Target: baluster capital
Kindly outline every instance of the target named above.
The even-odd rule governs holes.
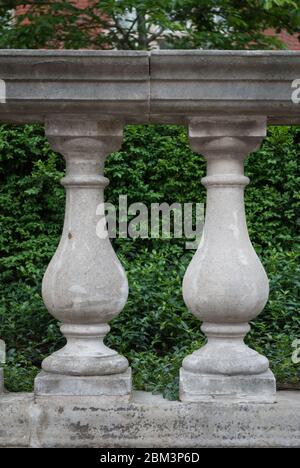
[[[106,156],[111,153],[120,149],[123,137],[123,122],[112,120],[93,120],[89,118],[82,120],[77,117],[72,118],[60,119],[54,117],[45,121],[45,133],[53,149],[67,157],[78,154],[82,157],[91,154],[96,153],[99,157]]]
[[[246,157],[249,153],[258,150],[264,137],[266,136],[267,126],[267,121],[266,117],[256,116],[230,116],[226,117],[222,116],[209,116],[207,117],[196,117],[189,120],[189,139],[191,147],[194,151],[202,154],[206,159],[219,157],[220,158],[226,158],[226,155],[241,157],[242,156]]]

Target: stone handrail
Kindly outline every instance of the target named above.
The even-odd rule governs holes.
[[[0,107],[0,120],[6,122],[42,122],[54,115],[94,116],[97,120],[107,116],[117,117],[126,123],[149,122],[188,123],[190,116],[221,115],[259,115],[267,117],[268,124],[300,124],[300,109],[291,100],[291,83],[300,77],[300,53],[291,51],[157,51],[151,53],[135,51],[39,51],[23,50],[0,50],[0,79],[5,80],[7,88],[7,104]]]
[[[1,50],[0,55],[0,78],[6,85],[6,102],[0,104],[0,121],[13,123],[42,122],[52,148],[62,154],[66,161],[66,177],[61,181],[66,189],[66,211],[62,239],[43,279],[43,298],[48,311],[61,322],[61,330],[67,339],[67,346],[43,360],[42,371],[35,380],[35,400],[42,402],[51,397],[99,398],[126,404],[132,400],[131,370],[126,359],[103,344],[103,339],[109,331],[108,321],[121,312],[127,300],[128,290],[126,275],[108,239],[100,239],[96,234],[97,204],[104,199],[104,189],[108,182],[103,173],[106,156],[120,148],[124,125],[138,123],[161,123],[182,124],[188,127],[191,147],[207,159],[207,176],[201,181],[207,188],[207,211],[202,240],[183,280],[183,296],[189,310],[203,322],[202,329],[209,340],[204,347],[184,359],[180,374],[180,397],[182,402],[222,401],[275,404],[276,396],[275,379],[269,367],[268,360],[245,345],[244,338],[250,328],[248,324],[263,310],[268,298],[268,278],[250,242],[247,230],[243,196],[249,180],[244,174],[243,161],[248,154],[257,150],[266,134],[267,125],[300,125],[300,105],[292,100],[293,84],[300,76],[300,53],[283,51],[156,51],[151,53],[128,51],[53,51]],[[0,390],[3,386],[3,374],[0,374]]]

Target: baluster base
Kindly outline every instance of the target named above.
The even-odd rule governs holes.
[[[124,373],[98,376],[74,376],[48,373],[43,371],[39,373],[35,380],[35,395],[38,396],[54,395],[59,396],[87,396],[116,397],[123,400],[128,401],[130,400],[132,391],[132,381],[131,368],[128,368]]]
[[[234,376],[215,374],[205,374],[193,373],[182,368],[180,369],[180,400],[186,402],[203,402],[221,400],[228,400],[233,402],[262,403],[275,403],[276,399],[276,382],[273,373],[269,370],[260,374],[252,375],[232,375]]]
[[[0,368],[0,394],[3,393],[4,393],[4,372],[2,368]]]

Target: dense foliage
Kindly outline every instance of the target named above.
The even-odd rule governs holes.
[[[43,273],[56,248],[62,228],[64,209],[64,191],[58,182],[64,171],[63,158],[51,150],[39,125],[13,126],[1,125],[0,133],[0,337],[6,339],[8,351],[6,370],[6,383],[9,390],[30,390],[42,358],[61,346],[63,342],[56,323],[44,308],[40,292]],[[293,339],[300,338],[299,289],[299,188],[300,176],[297,161],[300,151],[300,128],[273,127],[259,152],[248,159],[246,171],[253,181],[246,191],[246,202],[250,235],[270,277],[271,285],[270,301],[260,318],[254,322],[251,334],[247,338],[252,347],[267,355],[279,382],[300,382],[300,366],[291,362]],[[127,272],[130,286],[130,296],[124,311],[112,323],[112,330],[107,339],[107,343],[128,357],[133,368],[136,388],[163,392],[170,397],[176,397],[178,372],[183,357],[200,346],[204,341],[199,322],[187,310],[183,302],[181,290],[182,277],[193,253],[185,249],[183,240],[141,239],[134,240],[115,239],[114,246]],[[127,194],[129,203],[139,201],[149,204],[153,202],[205,202],[205,192],[199,181],[206,171],[202,157],[190,151],[185,128],[173,126],[131,126],[126,129],[122,150],[110,156],[106,165],[106,174],[112,181],[106,193],[106,199],[117,204],[119,194]]]
[[[271,37],[264,34],[265,29],[270,28],[277,32],[286,30],[290,33],[300,33],[300,11],[299,0],[90,0],[83,9],[82,2],[58,0],[44,1],[0,0],[0,48],[53,48],[140,49],[148,50],[158,43],[164,48],[245,49],[264,49],[285,48],[284,44],[275,35]],[[19,14],[15,16],[14,9],[25,3],[27,9],[17,10]]]

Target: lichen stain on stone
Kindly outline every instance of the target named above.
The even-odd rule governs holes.
[[[49,424],[49,420],[48,415],[46,412],[47,411],[41,411],[37,413],[32,415],[32,418],[36,421],[38,422],[39,426],[43,428],[47,428]]]
[[[91,440],[96,439],[94,438],[96,437],[89,433],[90,429],[90,428],[88,424],[84,425],[80,425],[82,424],[78,421],[75,425],[75,423],[71,423],[69,426],[69,428],[71,431],[76,433],[76,437],[79,439],[86,439]],[[74,440],[74,437],[71,438]]]

